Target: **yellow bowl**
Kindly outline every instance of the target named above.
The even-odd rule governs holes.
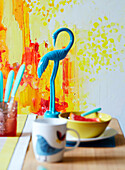
[[[70,120],[68,119],[70,112],[64,112],[66,113],[61,113],[59,114],[59,118],[63,119],[67,119],[67,127],[70,128],[75,129],[79,134],[81,139],[82,138],[91,138],[96,137],[102,134],[108,125],[112,118],[110,115],[103,113],[94,113],[84,117],[89,118],[97,118],[97,117],[102,121],[100,122],[96,122],[80,121]],[[85,112],[71,112],[77,115],[80,115]],[[76,137],[75,133],[71,131],[68,132],[73,136]]]

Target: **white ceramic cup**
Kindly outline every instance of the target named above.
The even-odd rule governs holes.
[[[66,151],[70,151],[76,148],[80,143],[80,137],[77,131],[76,130],[67,128],[67,121],[62,119],[56,118],[48,118],[44,119],[36,119],[33,123],[32,131],[32,135],[33,147],[36,159],[40,162],[57,162],[62,160],[64,152]],[[65,147],[66,143],[66,132],[67,130],[71,130],[75,132],[76,133],[78,137],[78,141],[77,141],[75,146],[71,148],[67,148]]]

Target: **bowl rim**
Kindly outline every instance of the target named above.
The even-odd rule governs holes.
[[[73,113],[80,112],[84,113],[81,111],[70,111],[72,112],[69,111],[67,112],[60,112],[59,117],[60,118],[65,119],[69,122],[78,123],[83,123],[87,124],[88,123],[97,124],[108,123],[112,120],[112,116],[106,113],[98,112],[109,116],[110,116],[110,119],[106,121],[97,122],[87,121],[82,121],[70,120],[65,118],[61,116],[62,114],[74,112]]]

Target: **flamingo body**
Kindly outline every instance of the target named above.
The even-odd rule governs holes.
[[[39,78],[40,78],[42,74],[45,70],[49,62],[48,57],[46,56],[48,53],[47,54],[43,56],[38,65],[37,71],[38,77]]]
[[[39,78],[40,78],[42,74],[45,70],[49,62],[49,60],[53,60],[54,62],[54,66],[52,74],[50,80],[50,110],[46,112],[46,117],[55,117],[53,116],[57,117],[58,114],[57,113],[55,110],[55,86],[54,81],[58,70],[59,62],[60,60],[64,59],[71,48],[74,42],[74,36],[71,30],[67,28],[62,28],[58,29],[53,35],[54,45],[55,47],[57,37],[60,32],[65,31],[69,34],[70,38],[70,41],[67,47],[66,48],[52,51],[49,52],[42,57],[38,65],[37,72]]]

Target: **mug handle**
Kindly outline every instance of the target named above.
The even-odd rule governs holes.
[[[70,128],[67,128],[66,131],[70,130],[75,132],[78,138],[78,140],[75,145],[71,148],[69,149],[70,148],[67,149],[66,147],[64,151],[67,151],[65,152],[73,150],[77,147],[79,146],[80,142],[80,137],[79,133],[75,130]]]

